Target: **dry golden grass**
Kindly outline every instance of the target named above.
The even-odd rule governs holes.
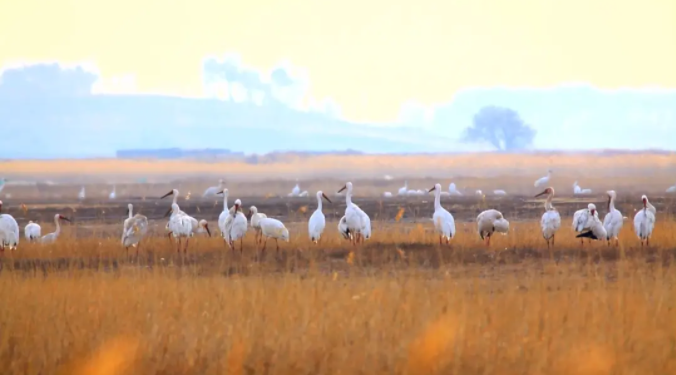
[[[23,245],[20,251],[5,254],[0,261],[0,374],[13,374],[435,374],[664,374],[676,372],[676,288],[676,270],[672,265],[676,241],[676,224],[670,216],[660,215],[651,247],[642,250],[626,221],[619,249],[599,243],[580,247],[565,219],[552,252],[546,250],[536,222],[514,222],[509,236],[495,236],[492,249],[485,249],[472,224],[458,223],[458,233],[450,247],[438,245],[430,224],[374,223],[373,238],[356,250],[335,234],[335,222],[329,222],[320,247],[309,243],[303,223],[289,224],[292,239],[278,256],[273,250],[257,261],[253,235],[247,236],[243,256],[226,251],[220,238],[193,238],[187,257],[179,256],[166,238],[154,237],[144,242],[139,259],[126,257],[117,237],[77,239],[69,226],[55,246]],[[102,228],[100,233],[111,233],[110,228]]]

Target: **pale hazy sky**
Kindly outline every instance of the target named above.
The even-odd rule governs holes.
[[[238,52],[244,64],[267,70],[283,59],[307,70],[311,83],[310,94],[316,98],[331,97],[341,105],[343,117],[366,121],[394,121],[398,116],[402,103],[411,99],[430,104],[448,101],[458,89],[479,86],[546,86],[567,82],[584,82],[606,88],[647,85],[676,88],[676,0],[333,0],[244,0],[235,1],[213,0],[170,1],[148,0],[0,0],[0,66],[22,62],[58,61],[63,63],[94,62],[104,78],[133,75],[139,92],[202,95],[201,65],[203,57]]]

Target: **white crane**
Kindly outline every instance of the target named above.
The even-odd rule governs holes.
[[[608,199],[608,212],[605,216],[603,221],[603,225],[607,233],[607,239],[609,245],[610,241],[613,237],[615,239],[616,245],[619,245],[619,239],[618,237],[623,225],[623,217],[620,211],[615,208],[616,191],[612,190],[607,191]]]
[[[207,233],[208,236],[211,237],[210,228],[209,228],[207,220],[203,219],[199,220],[199,222],[197,222],[197,220],[193,218],[194,221],[190,221],[192,222],[193,232],[194,234],[198,234]]]
[[[386,198],[392,198],[393,196],[392,192],[386,191],[383,193],[383,197]]]
[[[676,193],[676,184],[666,189],[666,192],[669,193]]]
[[[291,197],[296,197],[300,195],[301,193],[300,187],[299,186],[298,179],[296,179],[296,184],[290,193],[287,195]]]
[[[227,187],[216,194],[223,194],[223,210],[219,216],[218,221],[218,227],[221,233],[221,235],[227,245],[230,246],[229,238],[227,233],[226,226],[232,218],[230,210],[228,206],[228,198],[229,192]]]
[[[191,217],[181,211],[177,203],[172,203],[171,208],[167,213],[172,212],[167,226],[170,231],[169,235],[171,235],[177,239],[177,252],[180,254],[182,237],[186,239],[184,250],[184,254],[187,253],[187,249],[189,242],[189,238],[193,236],[193,223]]]
[[[573,191],[574,195],[585,195],[593,193],[591,189],[583,189],[578,185],[578,181],[575,181],[573,185]]]
[[[551,168],[547,173],[547,176],[542,177],[535,181],[534,183],[534,187],[538,187],[547,185],[549,183],[552,172]]]
[[[450,244],[450,240],[455,236],[456,230],[454,219],[453,215],[441,206],[441,185],[438,183],[428,191],[430,192],[434,191],[435,198],[434,203],[434,211],[432,219],[433,219],[435,230],[439,235],[439,244],[442,245],[442,239],[445,238],[447,244]]]
[[[406,180],[404,186],[398,189],[398,195],[403,196],[401,195],[406,196],[408,193],[408,185]]]
[[[281,239],[289,243],[289,234],[288,230],[281,221],[273,218],[266,217],[260,220],[260,224],[262,232],[262,234],[265,238],[264,245],[262,251],[265,251],[266,246],[268,238],[274,238],[276,242],[276,249],[278,253],[279,251],[278,239]]]
[[[204,191],[203,196],[204,197],[216,196],[219,192],[223,190],[224,184],[224,180],[219,178],[219,182],[217,186],[212,186],[208,188]]]
[[[79,201],[83,201],[84,200],[86,196],[85,192],[85,188],[86,187],[82,186],[81,189],[78,194],[78,199]]]
[[[496,232],[506,235],[509,230],[509,222],[505,219],[500,211],[493,209],[482,211],[477,217],[477,226],[480,237],[490,246],[490,237]]]
[[[109,200],[115,200],[116,198],[116,187],[117,186],[113,185],[113,189],[109,195]]]
[[[483,196],[483,194],[482,190],[478,189],[475,191],[475,195],[479,196]]]
[[[236,199],[234,206],[234,212],[232,216],[232,220],[226,225],[226,230],[228,231],[228,235],[230,243],[232,250],[236,249],[235,248],[234,242],[238,240],[240,241],[240,253],[244,252],[243,251],[243,239],[246,234],[248,227],[248,222],[246,217],[241,211],[241,203],[240,199]]]
[[[362,218],[362,222],[363,224],[361,233],[362,235],[362,242],[371,238],[371,224],[370,217],[363,211],[361,211]]]
[[[162,199],[168,196],[172,195],[173,197],[172,205],[176,204],[178,207],[177,200],[179,196],[179,192],[177,189],[173,189],[161,197],[159,198]],[[170,239],[172,235],[172,230],[171,232],[169,221],[164,228],[168,231],[167,235]],[[170,205],[170,207],[165,215],[165,217],[172,213],[173,208]],[[177,213],[184,214],[186,214],[184,212],[180,210],[180,206]]]
[[[262,239],[261,229],[260,224],[260,220],[267,217],[267,215],[263,213],[259,213],[256,206],[251,206],[249,210],[250,220],[250,226],[254,229],[255,233],[255,241],[258,245]]]
[[[347,225],[347,223],[345,215],[343,215],[339,221],[338,226],[338,231],[344,239],[352,239],[352,235]]]
[[[67,218],[59,214],[55,214],[54,218],[55,226],[56,228],[54,232],[47,234],[40,239],[40,242],[44,244],[50,244],[55,242],[60,234],[61,231],[60,222],[59,220],[64,220],[69,222],[71,221]]]
[[[148,229],[148,220],[146,216],[138,214],[133,215],[133,205],[129,202],[127,213],[128,217],[124,221],[121,242],[128,254],[128,249],[130,246],[136,248],[136,255],[138,258],[138,251],[140,247],[140,241],[146,236]]]
[[[39,224],[32,222],[34,221],[29,221],[29,223],[25,226],[24,231],[25,238],[30,242],[34,242],[39,241],[39,240],[41,236],[41,228]]]
[[[586,230],[590,230],[593,223],[592,216],[596,216],[598,221],[598,212],[596,211],[596,207],[593,203],[589,203],[587,208],[585,208],[575,211],[572,223],[572,227],[575,232],[580,233]],[[583,237],[580,242],[583,246]]]
[[[11,250],[15,250],[19,243],[20,236],[19,231],[19,227],[15,219],[11,215],[2,213],[2,201],[0,201],[0,251],[4,251],[7,246]]]
[[[608,236],[607,232],[599,218],[596,210],[595,206],[590,204],[590,211],[588,217],[588,221],[585,226],[589,229],[587,231],[576,235],[576,238],[581,238],[582,242],[584,238],[588,238],[591,240],[607,240]]]
[[[352,203],[352,196],[353,186],[351,182],[347,182],[338,192],[346,190],[346,203],[345,216],[347,225],[350,233],[353,233],[353,244],[355,244],[363,234],[362,232],[366,225],[364,221],[364,216],[367,216],[358,206]],[[369,222],[369,228],[370,226],[370,220]]]
[[[456,184],[454,183],[450,183],[448,189],[449,194],[452,195],[456,195],[460,196],[463,195],[458,189],[457,191]]]
[[[543,238],[547,241],[548,249],[550,248],[550,239],[552,247],[555,242],[555,235],[561,225],[561,218],[559,212],[555,209],[551,203],[555,192],[553,187],[548,187],[542,192],[534,197],[538,197],[547,194],[547,198],[544,205],[545,209],[545,213],[542,215],[541,222],[541,227]]]
[[[320,190],[316,194],[318,205],[317,209],[313,213],[310,218],[308,222],[308,232],[310,240],[315,243],[318,243],[320,240],[326,224],[325,216],[322,211],[322,198],[326,199],[328,203],[332,203],[330,199]]]
[[[641,242],[641,246],[643,246],[644,240],[649,247],[649,239],[654,228],[656,217],[656,209],[648,200],[647,195],[642,195],[643,208],[637,212],[634,218],[634,230]]]
[[[499,196],[506,196],[507,194],[505,190],[497,189],[499,190],[494,190],[493,193],[494,195]]]

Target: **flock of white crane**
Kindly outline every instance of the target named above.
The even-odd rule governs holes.
[[[206,189],[203,196],[223,195],[224,206],[218,220],[218,227],[225,244],[234,250],[236,241],[240,240],[240,252],[243,251],[243,240],[249,226],[254,229],[257,247],[263,241],[263,251],[269,238],[274,238],[279,251],[278,240],[289,241],[289,232],[282,222],[259,212],[255,206],[249,208],[250,220],[243,214],[241,199],[236,199],[233,207],[228,207],[228,189],[224,187],[223,180],[219,180],[219,185]],[[577,238],[593,240],[619,241],[618,237],[623,225],[623,216],[615,206],[616,191],[608,191],[608,212],[601,223],[595,204],[589,203],[587,208],[576,211],[573,217],[572,228],[578,233]],[[184,240],[183,252],[187,252],[189,238],[198,233],[211,234],[207,221],[195,219],[181,210],[177,202],[179,190],[173,189],[162,197],[173,196],[173,201],[165,216],[170,216],[165,228],[169,236],[176,239],[178,253]],[[338,224],[338,231],[345,239],[349,239],[355,246],[371,237],[371,222],[369,216],[357,205],[352,202],[353,184],[348,181],[337,193],[345,191],[346,209]],[[451,182],[448,193],[443,191],[439,183],[428,190],[409,190],[406,183],[399,191],[399,195],[416,195],[434,193],[434,212],[432,219],[441,245],[444,240],[448,245],[456,233],[455,222],[452,214],[441,206],[441,196],[451,194],[462,195]],[[126,248],[135,247],[138,255],[138,246],[148,231],[148,218],[142,215],[133,213],[133,205],[128,203],[128,217],[124,220],[121,243]],[[478,234],[490,246],[490,237],[495,233],[508,234],[510,224],[499,210],[489,209],[480,213],[476,218]],[[545,211],[541,219],[542,234],[549,247],[554,245],[555,236],[561,225],[560,213],[551,204],[555,193],[554,188],[548,187],[534,197],[546,196]],[[642,199],[643,206],[634,216],[634,229],[643,246],[644,240],[648,245],[655,223],[656,209],[643,194]],[[2,203],[0,200],[0,251],[6,248],[15,249],[19,243],[19,227],[12,215],[2,214]],[[322,199],[332,202],[321,190],[316,193],[318,207],[310,217],[308,223],[308,237],[314,243],[320,242],[326,225],[326,220],[322,210]],[[60,234],[59,220],[71,220],[57,213],[54,218],[56,231],[41,237],[41,226],[31,221],[24,228],[25,237],[29,242],[54,243]],[[548,184],[551,176],[551,169],[547,175],[534,182],[535,187]],[[298,182],[289,196],[308,196],[307,191],[301,192]],[[575,181],[574,194],[591,194],[591,189],[581,189]],[[83,186],[78,195],[79,200],[84,200],[85,191]],[[114,187],[108,198],[115,199],[116,192]]]

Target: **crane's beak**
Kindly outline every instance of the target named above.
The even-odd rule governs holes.
[[[433,187],[429,189],[428,192],[428,193],[434,191],[436,187]]]
[[[223,194],[224,192],[224,190],[219,191],[217,194],[216,192],[217,196],[219,194]]]
[[[211,237],[210,228],[209,230],[208,224],[205,224],[205,228],[207,232],[209,237]]]
[[[60,214],[59,218],[66,221],[71,222],[71,220],[66,217],[65,217],[61,215]]]
[[[235,207],[234,214],[233,212],[233,217],[237,216],[236,215],[236,214],[240,208],[239,205],[236,204]]]
[[[159,198],[162,199],[170,195],[173,195],[173,190],[170,191],[161,197]]]
[[[125,216],[128,216],[129,214],[129,209],[127,208]]]
[[[327,201],[330,203],[332,203],[332,201],[323,193],[322,192],[322,197]]]
[[[172,212],[172,208],[169,208],[164,215],[164,217],[170,216],[168,215]]]
[[[346,185],[344,185],[339,191],[338,189],[338,193],[339,193],[346,189]]]
[[[546,190],[534,196],[537,197],[547,194],[549,192]]]

